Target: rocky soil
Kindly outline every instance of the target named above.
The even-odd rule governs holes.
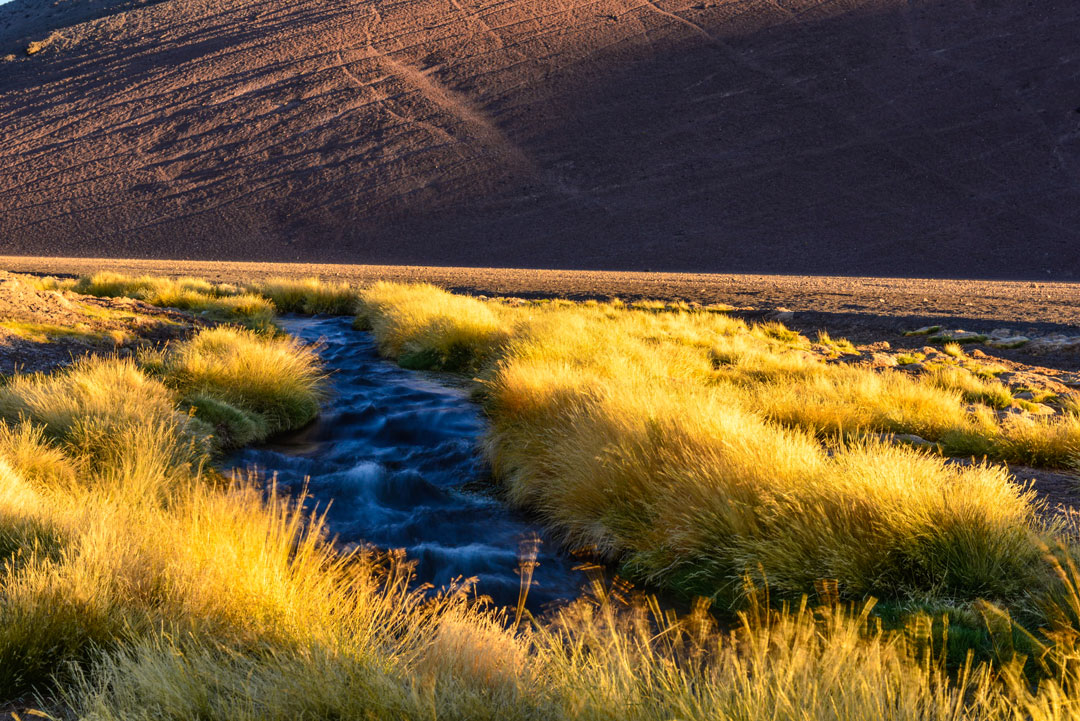
[[[53,370],[82,356],[94,353],[130,354],[141,348],[164,343],[171,339],[184,336],[204,323],[188,314],[168,309],[157,308],[137,300],[96,298],[67,291],[45,290],[35,287],[34,280],[3,272],[0,276],[0,374]]]

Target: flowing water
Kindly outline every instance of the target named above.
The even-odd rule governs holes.
[[[485,421],[477,405],[469,401],[465,391],[447,387],[379,358],[372,334],[351,330],[351,317],[283,318],[283,329],[309,343],[321,341],[320,355],[330,375],[330,396],[319,418],[308,428],[267,445],[242,450],[229,459],[231,467],[256,467],[267,475],[276,474],[280,487],[297,492],[308,478],[308,490],[321,507],[332,501],[328,514],[329,529],[343,542],[366,542],[383,549],[403,548],[417,564],[417,579],[440,587],[459,577],[477,577],[477,592],[492,597],[496,603],[511,605],[517,601],[520,581],[517,571],[520,544],[534,534],[544,537],[541,529],[486,493],[467,490],[467,485],[490,477],[477,446],[485,431]],[[584,582],[583,574],[572,569],[574,561],[556,553],[553,543],[542,543],[528,605],[534,611],[551,602],[576,596]]]

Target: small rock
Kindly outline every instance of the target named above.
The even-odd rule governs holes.
[[[1014,394],[1014,398],[1018,399],[1027,400],[1034,400],[1034,393],[1027,391],[1022,391]]]
[[[773,312],[769,313],[767,317],[771,320],[786,322],[793,320],[795,314],[792,310],[782,307],[778,307]]]
[[[927,326],[914,330],[905,332],[904,335],[907,336],[928,335],[940,331],[942,327],[939,325],[935,325],[931,326]]]
[[[1019,348],[1031,342],[1031,339],[1025,336],[1011,336],[991,337],[987,342],[988,345],[998,348],[1007,349]]]
[[[966,331],[962,329],[955,329],[957,330],[944,331],[929,338],[930,342],[946,343],[953,342],[961,344],[983,342],[987,340],[988,335]]]
[[[1032,340],[1028,348],[1034,353],[1045,353],[1065,351],[1080,349],[1080,336],[1075,336],[1071,337],[1058,334],[1055,334]]]
[[[897,357],[884,353],[872,353],[870,360],[871,364],[875,367],[892,367],[898,365]]]

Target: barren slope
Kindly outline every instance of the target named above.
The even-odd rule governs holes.
[[[1080,277],[1080,4],[1067,0],[1015,3],[985,0],[409,0],[171,0],[150,4],[101,0],[16,0],[0,7],[0,52],[18,55],[0,66],[0,251],[7,253],[681,270],[1058,278]],[[27,42],[52,37],[44,51],[25,58]]]

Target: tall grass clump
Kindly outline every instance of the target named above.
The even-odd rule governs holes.
[[[738,396],[718,389],[696,392],[593,376],[582,379],[576,370],[524,362],[505,365],[488,385],[492,424],[488,453],[512,500],[537,512],[572,547],[584,546],[621,560],[638,576],[691,593],[715,596],[737,589],[744,570],[759,571],[774,589],[798,595],[820,578],[836,578],[847,595],[926,596],[942,592],[955,596],[1016,596],[1038,578],[1039,554],[1035,540],[1036,519],[1031,499],[999,468],[947,466],[941,459],[878,442],[859,442],[827,452],[811,435],[781,427],[738,405]]]
[[[135,277],[109,271],[103,271],[71,281],[62,281],[51,278],[34,280],[36,288],[51,290],[69,290],[94,296],[135,298],[156,306],[171,307],[203,314],[213,320],[239,323],[258,330],[272,329],[276,312],[347,315],[356,312],[357,290],[345,282],[328,282],[315,278],[295,278],[277,277],[245,284],[213,283],[202,279],[149,276]]]
[[[299,279],[280,277],[274,277],[247,286],[248,290],[270,300],[279,312],[290,312],[310,314],[348,315],[356,312],[357,291],[347,283],[329,283],[313,277]]]
[[[492,423],[486,450],[511,502],[537,513],[565,544],[619,560],[637,577],[682,591],[731,600],[747,571],[781,593],[797,597],[821,578],[837,579],[843,594],[857,598],[870,594],[890,598],[1018,598],[1046,581],[1039,543],[1044,527],[1032,494],[1017,486],[1004,469],[987,465],[957,466],[925,453],[879,440],[874,432],[913,433],[968,449],[978,441],[988,450],[1004,453],[1003,439],[1017,433],[996,421],[988,405],[972,411],[956,385],[822,361],[803,337],[776,325],[753,326],[720,314],[675,308],[662,312],[629,309],[619,304],[511,304],[456,297],[432,287],[380,284],[361,293],[362,322],[372,328],[384,353],[408,361],[426,353],[442,359],[453,344],[465,357],[455,365],[480,370],[483,398]],[[1024,447],[1032,454],[1043,453],[1031,441]]]
[[[207,456],[222,443],[195,403],[241,408],[260,419],[262,433],[296,427],[317,412],[321,376],[313,352],[288,339],[218,327],[204,332],[148,359],[151,373],[133,359],[88,357],[55,374],[16,375],[0,388],[0,703],[34,692],[53,692],[99,654],[140,639],[172,634],[246,645],[261,643],[301,644],[318,635],[317,624],[331,625],[334,597],[327,589],[349,590],[339,575],[344,560],[325,542],[322,521],[296,502],[268,494],[252,480],[241,479],[224,487],[203,477]],[[320,604],[318,614],[305,604]]]
[[[357,327],[372,327],[383,353],[394,356],[404,368],[420,369],[465,370],[478,368],[509,336],[506,319],[500,316],[498,307],[475,299],[448,294],[430,285],[408,286],[380,281],[362,292]],[[414,299],[421,295],[425,301],[422,308]]]
[[[915,618],[900,632],[885,631],[870,614],[873,605],[801,604],[774,609],[752,601],[731,629],[722,632],[700,609],[683,618],[661,613],[655,604],[622,605],[608,597],[578,601],[522,633],[507,629],[505,615],[464,604],[459,594],[428,601],[401,592],[396,584],[376,583],[362,591],[338,637],[346,646],[314,644],[304,649],[267,645],[249,650],[193,638],[149,638],[103,656],[64,693],[80,716],[99,719],[207,719],[380,718],[661,720],[666,719],[887,719],[893,721],[984,721],[1073,719],[1077,695],[1076,625],[1062,622],[1048,629],[1036,659],[1026,659],[1010,647],[1016,629],[1001,609],[986,607],[1001,646],[995,663],[977,662],[969,658],[950,674],[938,650],[947,630],[926,615]]]
[[[176,279],[150,276],[133,277],[108,271],[103,271],[80,279],[70,288],[76,292],[103,297],[127,297],[141,300],[152,305],[175,308],[203,314],[213,320],[239,322],[250,327],[264,330],[272,327],[275,313],[273,304],[263,296],[224,284],[214,284],[204,280],[189,278]]]
[[[410,632],[378,653],[382,667],[364,654],[334,655],[320,649],[260,655],[241,654],[207,644],[145,643],[107,658],[77,688],[78,709],[87,716],[104,719],[252,719],[330,718],[573,719],[761,719],[784,718],[833,719],[861,718],[906,719],[1006,718],[1005,698],[992,692],[996,680],[986,667],[973,668],[954,683],[933,660],[920,664],[918,642],[907,643],[902,636],[869,632],[866,615],[841,609],[799,609],[778,613],[761,610],[745,616],[739,628],[720,634],[704,618],[692,617],[683,625],[668,622],[659,641],[643,609],[621,610],[611,604],[576,604],[530,634],[513,635],[492,615],[455,606],[384,609],[382,596],[371,599],[382,622],[404,629],[426,628],[427,636]]]
[[[77,361],[71,367],[54,374],[18,375],[0,389],[0,417],[9,424],[32,424],[33,433],[24,431],[19,443],[11,443],[13,429],[4,430],[3,437],[8,448],[21,448],[23,454],[41,446],[36,441],[38,434],[56,443],[82,470],[97,469],[93,475],[100,480],[123,486],[141,482],[168,483],[200,463],[209,446],[206,429],[177,408],[175,395],[160,381],[147,377],[132,359],[105,359],[93,357]],[[13,458],[27,468],[33,458],[20,459],[17,453]],[[155,494],[159,489],[147,487],[144,492]]]
[[[281,336],[270,337],[250,331],[227,327],[202,330],[189,340],[169,350],[144,356],[145,363],[196,410],[196,415],[227,434],[227,445],[241,445],[287,429],[300,427],[313,419],[318,412],[324,377],[314,350],[289,337]]]

